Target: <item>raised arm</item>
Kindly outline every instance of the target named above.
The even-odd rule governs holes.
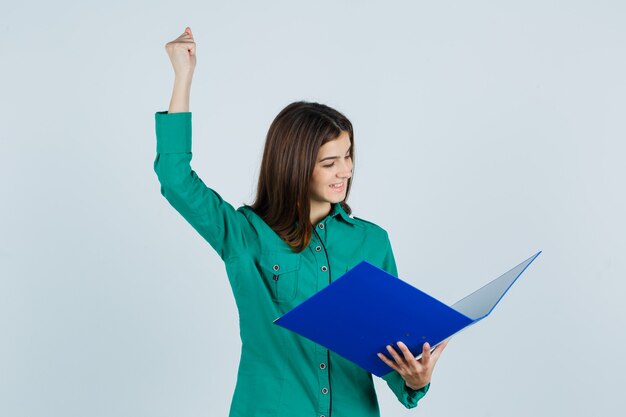
[[[175,78],[173,91],[168,111],[169,114],[183,112],[189,112],[189,99],[193,75],[196,64],[196,45],[190,28],[187,27],[184,33],[174,40],[166,44],[165,48],[172,63],[175,74]]]
[[[157,153],[154,163],[154,169],[161,185],[161,193],[169,202],[211,245],[223,259],[236,256],[245,248],[246,234],[250,232],[250,227],[244,215],[236,210],[203,182],[192,169],[190,164],[192,158],[191,145],[192,141],[191,116],[189,109],[189,99],[192,80],[196,62],[196,44],[188,27],[181,36],[166,44],[165,48],[173,65],[175,76],[173,92],[168,112],[163,111],[155,113],[155,123],[157,142]]]

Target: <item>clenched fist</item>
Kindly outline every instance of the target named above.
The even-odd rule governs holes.
[[[171,61],[176,76],[185,76],[192,77],[196,63],[196,45],[190,28],[186,27],[184,33],[174,40],[169,42],[165,46],[165,48]]]

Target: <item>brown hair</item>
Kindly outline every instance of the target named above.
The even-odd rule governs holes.
[[[310,220],[310,203],[309,188],[319,149],[324,144],[337,138],[343,131],[348,132],[351,144],[350,157],[354,156],[353,130],[351,122],[341,113],[325,105],[312,102],[298,101],[288,105],[276,116],[269,129],[265,144],[255,202],[250,206],[294,251],[301,252],[310,242],[314,230]],[[347,181],[346,198],[340,204],[349,215],[352,211],[346,202],[351,187],[351,179]]]

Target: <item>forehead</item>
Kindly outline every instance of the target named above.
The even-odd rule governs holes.
[[[326,143],[321,146],[318,154],[321,159],[328,156],[340,156],[346,153],[349,149],[351,145],[349,133],[343,130],[337,138]]]

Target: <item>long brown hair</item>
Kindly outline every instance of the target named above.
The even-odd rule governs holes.
[[[276,116],[269,129],[265,144],[255,202],[250,206],[294,251],[300,252],[309,245],[314,230],[310,220],[310,203],[309,188],[319,149],[322,145],[339,137],[342,131],[348,132],[351,144],[350,157],[354,157],[353,129],[350,121],[338,111],[325,105],[313,102],[298,101],[288,105]],[[340,204],[349,215],[351,210],[346,201],[352,184],[349,178],[346,190],[346,198]]]

